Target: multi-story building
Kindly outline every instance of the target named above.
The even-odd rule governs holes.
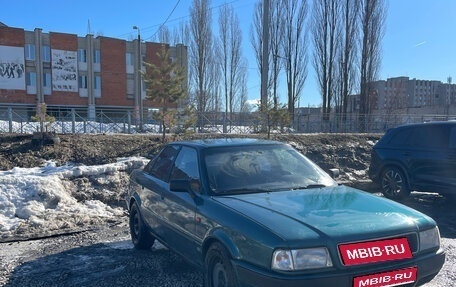
[[[141,42],[138,33],[138,39],[130,41],[100,36],[96,37],[89,34],[84,37],[72,34],[52,32],[44,33],[38,27],[33,31],[26,31],[20,28],[9,27],[0,23],[0,107],[12,106],[29,117],[35,115],[40,108],[45,104],[48,114],[58,117],[72,110],[89,119],[94,119],[99,111],[108,110],[115,116],[130,113],[133,119],[141,120],[145,111],[157,108],[157,105],[146,97],[145,86],[140,72],[145,70],[143,62],[156,63],[158,58],[157,53],[165,44],[169,49],[171,60],[176,61],[186,72],[187,68],[187,47],[183,45],[170,46],[166,44],[147,42]]]
[[[392,113],[409,113],[411,112],[433,114],[447,114],[456,112],[456,85],[451,83],[451,78],[448,79],[448,83],[444,83],[438,81],[411,79],[408,77],[396,77],[369,83],[369,88],[370,94],[368,98],[370,112],[383,114]],[[356,113],[359,109],[359,95],[350,96],[349,110]]]
[[[378,81],[370,83],[370,90],[373,91],[373,110],[397,110],[409,108],[441,108],[450,105],[456,104],[456,85],[449,83],[445,84],[439,81],[411,79],[407,77],[398,77],[394,78],[389,78],[385,81]]]

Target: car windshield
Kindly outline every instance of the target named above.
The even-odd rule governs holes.
[[[335,181],[315,164],[290,146],[284,145],[259,145],[257,146],[240,146],[217,148],[212,148],[206,151],[204,155],[205,164],[207,171],[210,189],[215,194],[223,194],[267,192],[313,188],[323,187],[335,185]]]

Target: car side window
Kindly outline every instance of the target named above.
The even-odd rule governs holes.
[[[156,158],[155,158],[151,160],[150,160],[144,168],[144,172],[150,174],[151,174],[152,170],[152,168],[155,162],[156,162]]]
[[[405,129],[398,132],[396,132],[396,134],[392,136],[389,142],[392,145],[402,146],[411,144],[410,143],[411,137],[413,130],[413,129],[408,128],[410,129]]]
[[[158,155],[149,171],[150,174],[154,176],[163,181],[168,182],[169,176],[175,159],[179,151],[179,146],[169,146],[162,150],[162,152]]]
[[[171,176],[172,179],[200,179],[198,163],[197,157],[197,153],[195,149],[187,147],[182,147],[182,148],[177,157]]]

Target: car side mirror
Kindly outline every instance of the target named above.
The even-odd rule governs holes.
[[[334,179],[338,178],[340,175],[340,170],[336,168],[331,169],[329,170],[330,174],[330,176]]]
[[[195,179],[172,179],[170,182],[170,190],[176,192],[189,192],[192,197],[195,197],[196,193],[200,193],[201,185],[199,180]]]

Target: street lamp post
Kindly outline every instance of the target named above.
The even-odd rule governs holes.
[[[141,55],[141,41],[140,30],[138,26],[133,26],[133,29],[138,31],[137,38],[138,44],[137,42],[138,47],[137,54],[137,68],[136,75],[138,84],[137,85],[137,93],[135,103],[136,117],[139,118],[139,130],[142,131],[143,129],[143,104],[141,84],[141,68],[142,64]]]

